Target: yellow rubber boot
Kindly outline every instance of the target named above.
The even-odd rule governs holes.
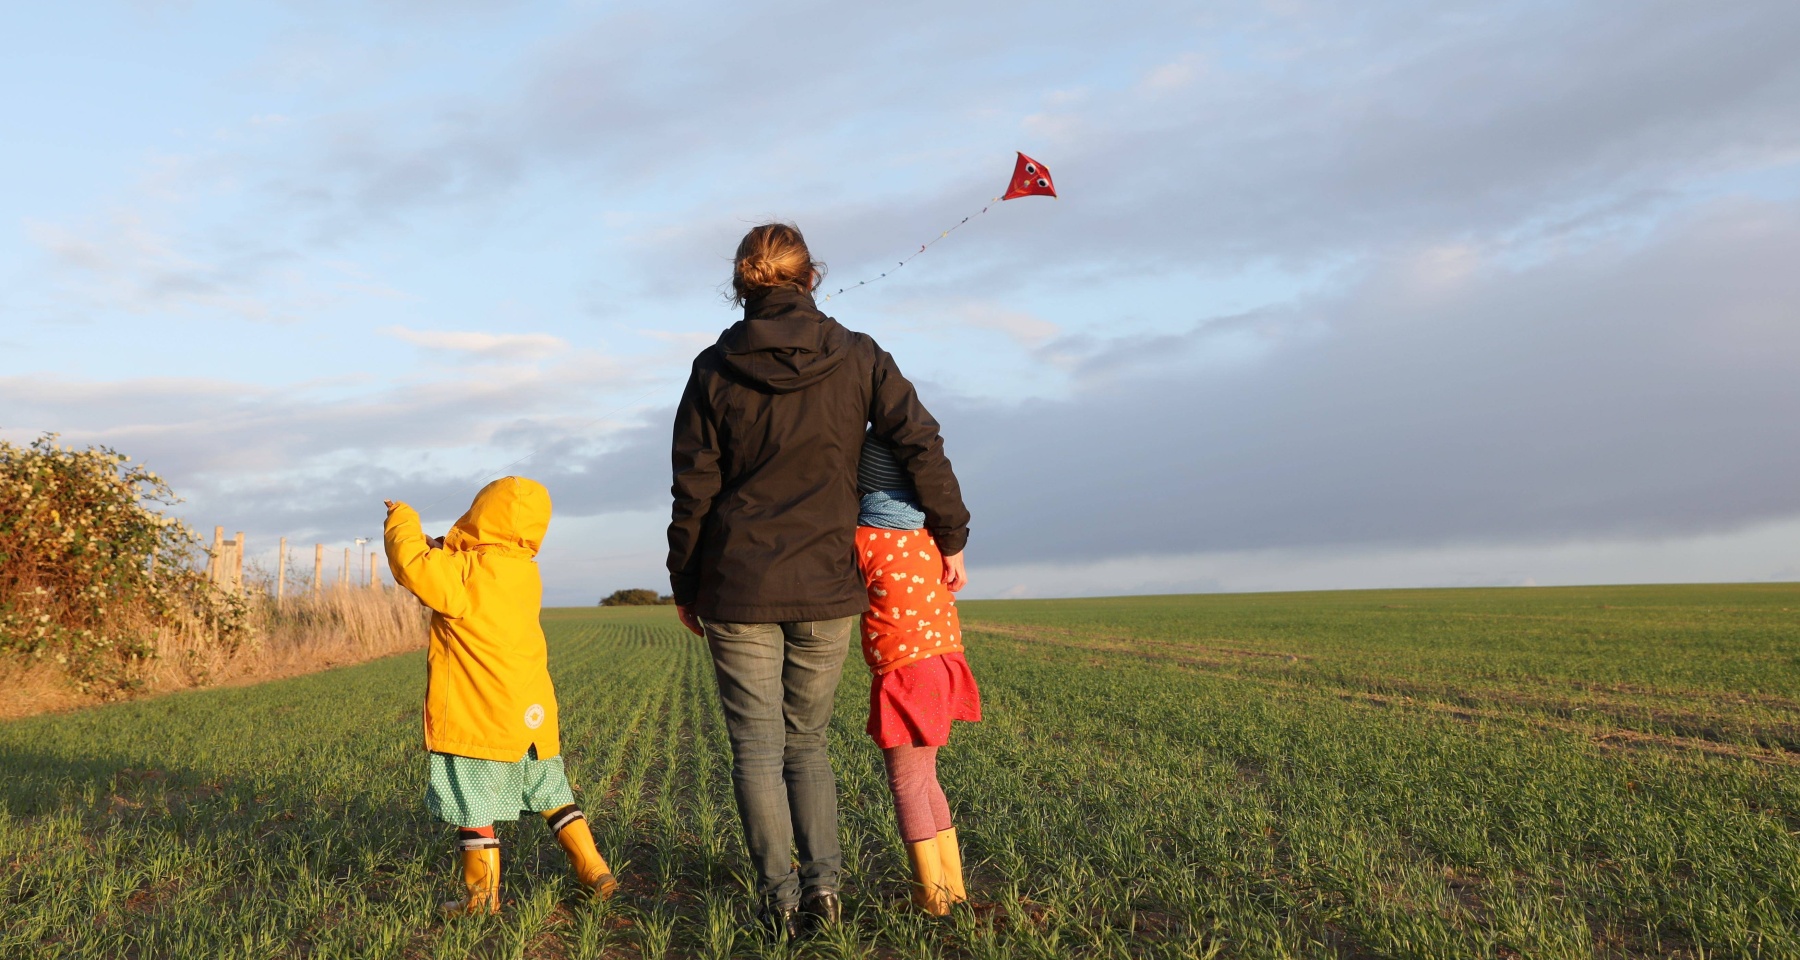
[[[570,807],[565,807],[543,813],[559,844],[567,855],[573,872],[580,883],[596,898],[602,900],[610,898],[616,891],[619,885],[603,856],[598,851],[589,826],[582,811]]]
[[[933,839],[905,845],[913,871],[913,902],[926,914],[941,917],[950,911],[950,901],[947,895],[943,868],[937,840]]]
[[[963,902],[968,899],[963,872],[962,861],[956,829],[953,827],[938,833],[935,841],[943,871],[944,885],[949,903],[953,904]]]
[[[470,841],[460,841],[459,846],[466,900],[442,903],[441,908],[446,915],[470,915],[495,914],[499,912],[500,854],[498,841],[487,837],[485,845]]]

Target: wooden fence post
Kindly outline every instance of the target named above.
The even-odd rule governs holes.
[[[244,532],[238,531],[234,542],[233,561],[231,573],[231,584],[234,591],[241,593],[243,588],[243,566],[246,542]]]
[[[279,539],[278,558],[278,566],[276,584],[276,602],[279,607],[284,597],[285,574],[288,558],[288,544],[286,536]]]
[[[339,583],[342,587],[347,589],[352,585],[352,581],[350,557],[350,548],[345,546],[344,551],[343,562],[340,569]]]
[[[322,584],[323,544],[315,544],[315,565],[312,583],[312,592],[315,596],[320,592]]]
[[[379,588],[380,585],[378,580],[377,573],[376,554],[370,553],[368,557],[368,587],[373,588]]]
[[[216,585],[222,582],[222,564],[223,530],[222,526],[215,526],[215,531],[207,569],[208,580]]]

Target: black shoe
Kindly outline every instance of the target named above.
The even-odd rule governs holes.
[[[800,908],[796,905],[767,903],[758,911],[757,922],[760,927],[778,939],[795,939],[802,935],[802,922]]]
[[[818,889],[804,894],[799,908],[803,933],[810,935],[826,928],[838,925],[842,918],[842,902],[836,890],[828,889]]]

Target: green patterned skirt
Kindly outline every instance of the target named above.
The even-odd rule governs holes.
[[[431,813],[439,819],[462,828],[488,826],[499,820],[516,820],[521,813],[540,813],[575,803],[561,756],[539,761],[533,751],[519,761],[509,763],[431,752],[426,803]]]

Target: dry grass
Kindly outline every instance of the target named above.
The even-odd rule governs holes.
[[[398,588],[330,590],[318,596],[288,599],[278,611],[272,601],[263,602],[256,614],[258,641],[255,657],[237,656],[223,677],[229,682],[253,682],[310,672],[425,648],[431,613],[410,594]]]
[[[142,691],[150,695],[205,686],[249,684],[319,671],[425,647],[430,613],[404,590],[390,589],[333,589],[319,595],[286,599],[281,605],[262,595],[249,596],[247,614],[253,636],[250,642],[231,648],[219,646],[202,623],[181,623],[159,632],[154,643],[155,657],[144,666]],[[0,664],[0,686],[10,693],[0,700],[0,720],[77,708],[102,703],[106,696],[80,692],[66,672],[47,664],[20,665]]]
[[[0,698],[0,720],[68,710],[101,702],[95,696],[78,691],[62,669],[52,664],[29,661],[23,662],[0,660],[0,689],[7,690],[7,695]]]

